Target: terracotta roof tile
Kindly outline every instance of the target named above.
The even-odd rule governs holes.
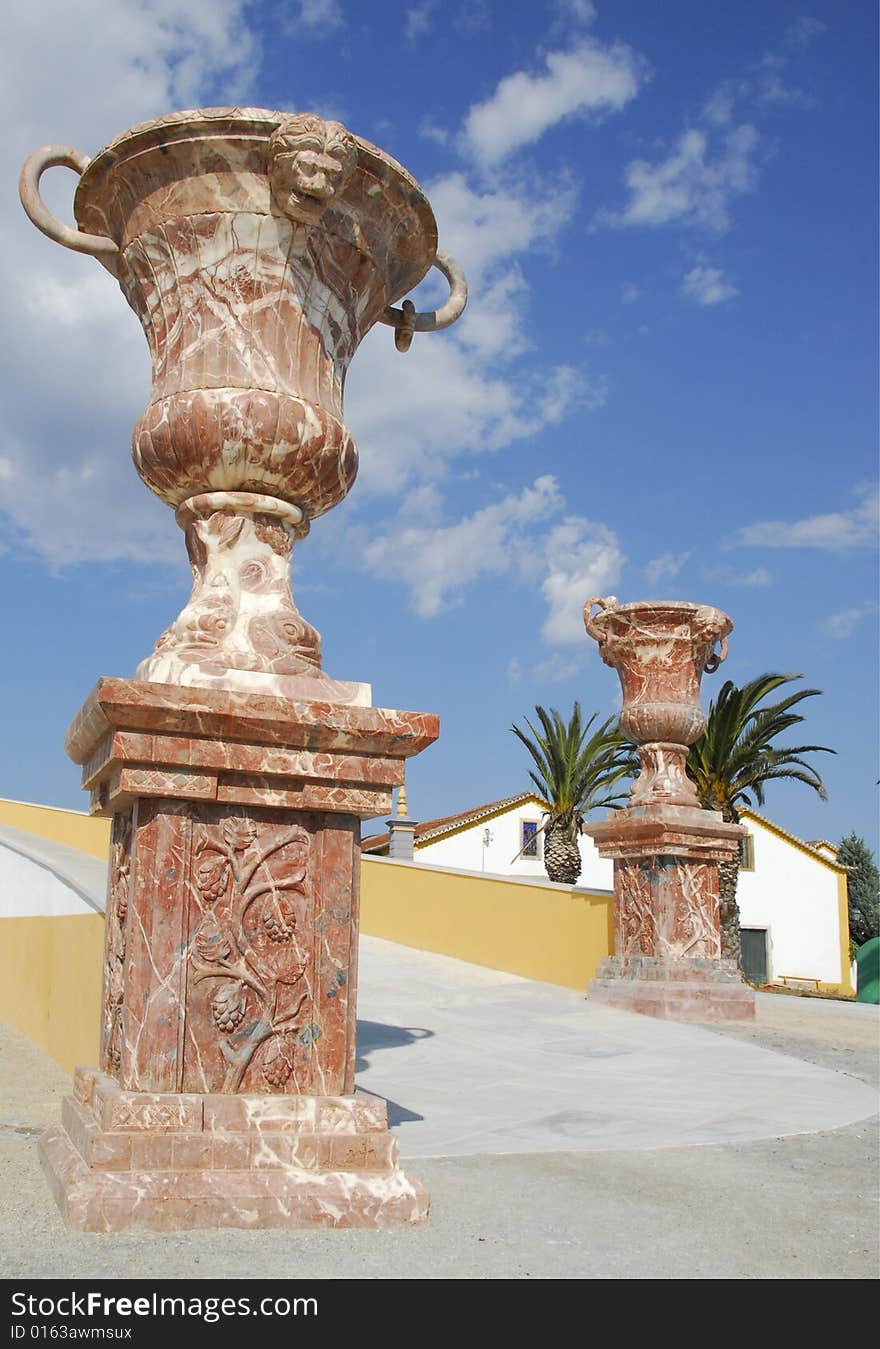
[[[482,818],[530,799],[536,799],[533,792],[525,791],[510,797],[493,801],[460,813],[417,824],[414,832],[415,840],[422,840],[477,821]],[[388,845],[390,836],[387,831],[381,834],[369,836],[361,841],[362,852],[375,852]]]

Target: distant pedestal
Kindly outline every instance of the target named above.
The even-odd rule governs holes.
[[[347,705],[293,702],[270,696],[111,679],[100,681],[71,728],[66,745],[91,793],[93,814],[113,814],[99,1070],[82,1070],[60,1127],[44,1135],[40,1154],[69,1223],[90,1230],[116,1230],[129,1224],[153,1227],[354,1225],[376,1226],[423,1220],[428,1196],[399,1171],[382,1103],[354,1095],[359,873],[359,820],[386,812],[406,761],[437,738],[436,716]]]
[[[688,1020],[748,1020],[754,1018],[754,993],[731,962],[721,961],[718,863],[735,858],[743,828],[725,824],[717,813],[684,806],[658,803],[617,811],[604,822],[585,827],[603,858],[614,859],[615,956],[604,959],[587,991],[591,1000],[657,1017]]]

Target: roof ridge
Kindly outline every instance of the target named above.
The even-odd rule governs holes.
[[[465,823],[476,822],[487,815],[498,812],[500,808],[506,807],[531,799],[538,800],[536,793],[529,790],[492,801],[465,811],[417,824],[414,831],[415,839],[423,841],[449,829],[461,827]],[[381,846],[390,839],[389,831],[369,836],[361,840],[362,851],[369,845],[372,849]]]

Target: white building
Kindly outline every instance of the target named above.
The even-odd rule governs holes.
[[[845,869],[837,864],[835,848],[826,842],[806,844],[751,810],[742,810],[740,818],[749,831],[744,847],[738,890],[743,938],[744,969],[755,982],[851,990]],[[504,876],[546,876],[543,861],[542,808],[537,796],[522,793],[451,816],[419,824],[414,831],[414,860],[437,866]],[[577,886],[593,891],[613,891],[613,862],[601,858],[592,839],[583,835],[579,841],[583,869]],[[364,839],[362,851],[374,855],[388,855],[389,833]]]
[[[767,981],[825,985],[850,984],[847,871],[837,863],[835,848],[826,842],[805,843],[752,810],[741,810],[741,822],[749,829],[737,888],[744,947],[744,963],[747,971],[767,969]]]

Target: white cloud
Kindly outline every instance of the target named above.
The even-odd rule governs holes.
[[[503,78],[489,99],[471,107],[465,120],[462,136],[462,148],[485,167],[497,164],[518,148],[535,143],[550,127],[571,116],[590,114],[597,116],[622,109],[637,93],[646,76],[643,64],[629,46],[619,43],[608,46],[590,40],[583,40],[571,49],[546,53],[544,72],[535,74],[519,71]]]
[[[464,345],[477,351],[483,358],[496,357],[512,358],[528,348],[527,330],[523,317],[529,290],[520,270],[514,266],[500,274],[480,292],[479,304],[470,306],[457,337]]]
[[[8,469],[0,478],[0,507],[8,536],[53,564],[119,558],[182,561],[181,537],[170,512],[140,485],[129,458],[130,429],[147,401],[150,361],[142,331],[111,277],[92,259],[64,250],[41,236],[26,220],[13,190],[0,197],[0,281],[6,301],[0,320],[0,342],[4,351],[0,454]],[[170,0],[84,0],[74,8],[60,0],[42,0],[38,6],[14,6],[4,13],[4,39],[0,52],[0,109],[8,132],[0,145],[0,174],[13,185],[25,156],[43,143],[69,143],[90,154],[132,123],[204,101],[219,102],[218,87],[230,102],[243,99],[260,56],[258,43],[245,20],[245,0],[193,0],[185,9]],[[70,171],[50,171],[41,184],[50,207],[69,220],[75,179]]]
[[[616,537],[606,526],[575,516],[570,516],[550,531],[544,547],[546,574],[542,584],[542,590],[548,605],[548,615],[542,629],[543,638],[551,645],[567,645],[584,640],[583,605],[588,596],[607,592],[618,582],[623,562],[623,555]]]
[[[541,684],[565,682],[581,671],[586,661],[589,648],[585,647],[584,651],[574,656],[555,652],[534,666],[531,672],[532,680]]]
[[[545,426],[558,424],[577,403],[596,406],[603,393],[600,380],[594,388],[569,366],[541,369],[526,376],[501,377],[452,335],[418,335],[407,355],[396,352],[389,328],[377,327],[364,340],[347,380],[346,419],[358,444],[362,461],[357,493],[396,493],[420,481],[442,478],[450,461],[466,455],[491,453],[537,433]]]
[[[518,254],[549,247],[559,231],[573,216],[576,194],[569,183],[540,184],[541,191],[535,191],[535,183],[520,183],[513,179],[484,191],[474,190],[462,172],[453,172],[429,183],[426,189],[438,222],[441,248],[455,256],[464,268],[472,286],[478,286],[486,272]]]
[[[592,0],[554,0],[554,7],[560,19],[568,23],[581,26],[588,26],[594,22],[597,12]]]
[[[867,601],[859,605],[842,610],[830,615],[824,620],[823,629],[826,634],[833,639],[845,639],[851,636],[863,619],[872,615],[876,615],[880,607],[875,601]]]
[[[765,568],[759,567],[747,572],[738,574],[732,578],[732,584],[747,587],[763,587],[771,584],[772,580],[771,573]]]
[[[710,582],[731,587],[745,588],[764,587],[772,583],[772,575],[765,567],[759,567],[746,571],[738,571],[733,567],[725,565],[706,569],[704,573],[705,578]]]
[[[809,16],[799,16],[788,28],[785,35],[786,44],[799,50],[805,48],[816,38],[826,31],[826,25],[821,21]]]
[[[533,530],[535,523],[558,511],[564,503],[554,477],[548,475],[540,477],[518,495],[510,495],[450,525],[432,528],[416,526],[395,531],[370,543],[365,550],[365,562],[378,575],[394,579],[404,576],[410,586],[412,607],[423,617],[432,617],[459,600],[461,591],[481,576],[507,574],[517,565],[523,531]]]
[[[620,226],[658,226],[673,223],[683,223],[722,232],[728,228],[730,203],[736,197],[754,189],[757,176],[755,160],[760,141],[757,130],[751,125],[743,124],[732,128],[715,139],[708,130],[693,128],[683,133],[671,155],[653,163],[641,159],[630,162],[625,171],[625,181],[630,194],[628,203],[621,212],[599,212],[598,222]]]
[[[874,545],[878,537],[878,496],[876,486],[860,488],[861,501],[848,511],[819,514],[792,522],[777,520],[759,522],[741,529],[735,541],[744,546],[776,548],[816,548],[826,550],[843,550]]]
[[[242,93],[260,55],[256,38],[245,22],[245,0],[193,0],[185,8],[173,0],[116,0],[112,6],[101,0],[83,0],[74,7],[63,0],[40,0],[39,5],[13,5],[4,13],[2,54],[0,61],[0,99],[8,113],[15,113],[6,142],[14,162],[47,139],[75,144],[89,153],[139,118],[159,115],[175,107],[192,106],[210,79],[221,78],[231,102]]]
[[[419,125],[419,134],[422,138],[430,140],[439,145],[445,146],[449,140],[449,131],[437,123],[429,116],[424,116]]]
[[[150,358],[141,329],[112,279],[94,260],[60,249],[31,228],[11,192],[0,198],[0,234],[10,245],[0,252],[0,283],[7,301],[0,319],[3,349],[0,502],[8,533],[55,565],[92,559],[183,560],[181,541],[171,515],[140,483],[129,459],[130,430],[146,404],[150,385]],[[410,493],[420,523],[436,523],[440,508],[433,483],[446,473],[450,462],[498,450],[561,423],[574,407],[595,408],[607,397],[604,378],[567,364],[550,366],[528,348],[528,287],[518,266],[519,256],[553,248],[558,231],[574,213],[575,193],[569,182],[539,183],[510,175],[480,193],[458,172],[427,185],[444,247],[460,260],[469,278],[473,303],[451,333],[417,336],[408,355],[397,354],[389,328],[377,326],[358,352],[347,380],[346,418],[363,454],[360,495]],[[0,105],[9,131],[0,148],[3,179],[14,183],[25,155],[44,142],[70,142],[89,154],[127,126],[177,107],[253,99],[248,82],[259,68],[259,46],[246,21],[246,0],[193,0],[184,13],[173,0],[82,0],[75,13],[59,0],[41,0],[40,13],[21,5],[5,16],[4,43],[0,52]],[[52,171],[44,178],[45,196],[57,213],[70,217],[74,175]],[[301,29],[331,25],[337,6],[315,3],[290,9]],[[45,397],[46,371],[51,371],[51,397]]]
[[[339,0],[297,0],[296,21],[308,34],[323,35],[343,25],[344,19]]]
[[[625,304],[631,304],[637,301],[642,296],[642,290],[635,283],[627,282],[623,284],[621,291],[621,302]]]
[[[816,106],[816,99],[799,87],[786,82],[785,73],[789,63],[787,58],[774,53],[767,53],[752,65],[748,74],[741,78],[724,80],[710,95],[702,110],[702,119],[715,127],[723,127],[732,124],[739,110],[752,118],[759,112],[787,107],[808,109]]]
[[[408,492],[400,504],[400,518],[435,525],[440,520],[443,510],[443,497],[435,485],[431,483],[425,483]]]
[[[654,585],[666,577],[676,577],[691,556],[690,550],[675,554],[670,552],[661,555],[649,561],[645,569],[645,573],[649,584]]]
[[[506,675],[507,681],[509,687],[516,687],[521,683],[522,677],[522,666],[518,657],[512,657],[508,663]]]
[[[617,582],[623,559],[617,538],[606,526],[572,515],[547,528],[543,524],[564,509],[565,503],[555,478],[546,474],[519,493],[509,495],[449,525],[417,525],[393,531],[368,543],[363,551],[366,564],[377,575],[394,580],[406,579],[412,608],[426,619],[461,601],[462,592],[481,577],[517,574],[528,583],[539,584],[548,608],[541,635],[551,645],[570,645],[584,640],[582,608],[587,595],[606,591]]]
[[[456,171],[426,186],[438,223],[441,247],[455,256],[467,274],[471,298],[464,315],[448,334],[418,335],[405,357],[396,352],[389,329],[378,327],[364,341],[349,372],[346,389],[346,418],[361,450],[360,492],[394,493],[421,480],[442,478],[450,461],[465,455],[493,452],[561,422],[575,406],[588,410],[601,406],[608,394],[604,378],[567,365],[548,367],[532,360],[525,373],[505,368],[528,348],[526,313],[529,291],[515,260],[518,255],[548,246],[573,209],[574,195],[567,187],[537,195],[511,182],[479,193]],[[439,291],[431,290],[424,303],[416,292],[416,305],[437,303]]]
[[[415,42],[430,30],[433,15],[437,8],[438,0],[422,0],[422,3],[416,4],[406,10],[405,35],[408,41]]]
[[[725,301],[738,295],[737,289],[724,275],[721,269],[698,264],[683,277],[682,289],[685,294],[701,306],[711,306]]]

